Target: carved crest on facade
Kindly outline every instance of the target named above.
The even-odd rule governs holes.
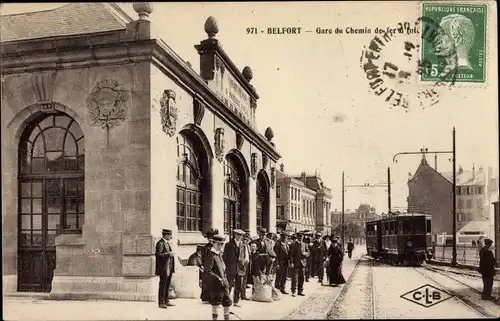
[[[225,65],[222,59],[216,55],[215,56],[215,70],[220,70],[222,74],[223,73],[225,72]]]
[[[266,169],[268,163],[268,159],[267,155],[263,153],[262,156],[262,168],[265,169]]]
[[[160,100],[160,112],[162,129],[167,135],[171,137],[175,134],[176,130],[176,126],[178,115],[176,104],[176,93],[172,90],[168,89],[164,91],[162,97]]]
[[[238,150],[241,150],[242,146],[244,142],[244,138],[242,134],[240,132],[236,132],[236,145]]]
[[[204,103],[199,100],[195,98],[194,101],[193,105],[193,109],[194,123],[198,126],[200,126],[204,116],[205,112],[205,107]]]
[[[252,153],[251,156],[251,177],[256,180],[258,168],[258,157],[257,153]]]
[[[222,162],[224,158],[225,144],[224,133],[224,129],[222,128],[216,128],[214,137],[215,141],[214,146],[216,159],[220,162]]]
[[[271,168],[271,172],[270,179],[271,187],[274,188],[275,184],[276,177],[276,173],[274,172],[276,172],[274,167]]]
[[[109,129],[118,126],[126,119],[127,111],[127,104],[128,96],[126,92],[120,89],[117,81],[105,78],[99,81],[93,89],[87,100],[87,105],[89,112],[89,116],[91,121],[91,125]]]

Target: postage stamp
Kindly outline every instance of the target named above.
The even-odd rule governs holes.
[[[439,25],[432,37],[433,45],[428,41],[422,42],[421,59],[426,65],[421,74],[421,81],[435,81],[439,79],[441,71],[449,70],[453,68],[457,68],[455,82],[460,83],[484,83],[486,78],[487,20],[487,6],[483,4],[432,3],[422,3],[422,32],[431,28],[428,24],[435,23]]]

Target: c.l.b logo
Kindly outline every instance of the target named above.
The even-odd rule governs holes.
[[[409,301],[424,307],[430,307],[445,301],[453,297],[452,295],[445,291],[428,284],[425,285],[418,288],[408,292],[400,296],[402,298]]]

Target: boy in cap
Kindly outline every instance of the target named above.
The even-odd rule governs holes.
[[[205,233],[205,237],[206,237],[208,242],[204,247],[204,248],[202,252],[202,264],[203,266],[206,259],[207,259],[207,255],[209,255],[213,244],[212,240],[213,236],[218,235],[219,233],[218,229],[211,228]],[[210,300],[209,294],[206,289],[205,283],[204,278],[205,280],[205,275],[203,272],[202,279],[202,289],[200,297],[203,303],[209,303],[209,298]]]
[[[259,231],[259,239],[257,242],[257,251],[263,256],[267,256],[266,261],[266,266],[265,273],[266,275],[270,275],[272,267],[273,264],[276,257],[272,244],[270,239],[266,237],[267,235],[267,230],[264,228],[260,228]]]
[[[202,287],[202,273],[203,269],[202,264],[202,255],[205,245],[203,244],[198,244],[196,248],[196,252],[191,255],[188,259],[188,261],[187,265],[190,266],[198,266],[199,268],[199,286]]]
[[[245,253],[244,248],[242,252],[242,239],[244,236],[245,232],[239,229],[235,229],[233,232],[233,239],[228,242],[224,247],[223,256],[223,260],[226,266],[226,270],[227,276],[229,283],[229,288],[230,292],[234,287],[234,297],[233,301],[235,306],[239,306],[239,301],[240,293],[241,289],[242,277],[246,273],[244,264],[245,258]]]
[[[206,277],[207,288],[210,298],[209,302],[212,306],[212,320],[217,320],[219,308],[222,304],[223,308],[224,320],[229,320],[230,308],[232,304],[230,296],[230,286],[227,278],[226,267],[223,260],[223,254],[221,251],[224,244],[225,238],[219,235],[214,235],[212,238],[212,243],[213,245],[210,251],[206,256],[203,265]]]
[[[162,229],[162,238],[156,243],[155,256],[156,258],[155,275],[159,276],[159,282],[158,301],[159,307],[165,309],[169,306],[175,306],[169,302],[168,294],[171,282],[172,276],[175,271],[175,256],[170,245],[170,241],[172,238],[172,231],[168,229]]]

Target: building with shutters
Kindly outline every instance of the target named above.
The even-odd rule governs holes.
[[[139,18],[131,18],[116,5],[100,3],[72,3],[52,10],[1,16],[2,102],[1,114],[2,146],[2,253],[4,292],[28,291],[49,292],[56,298],[94,298],[154,301],[157,295],[157,281],[154,275],[154,246],[163,228],[174,230],[174,250],[181,260],[194,253],[196,243],[205,242],[202,232],[213,226],[229,236],[234,228],[248,229],[254,234],[260,225],[274,232],[276,224],[275,186],[276,162],[280,157],[272,141],[274,133],[269,127],[262,136],[255,121],[259,97],[251,82],[253,75],[249,66],[240,71],[222,48],[217,36],[217,21],[211,16],[205,22],[206,39],[195,45],[200,57],[200,72],[196,72],[158,36],[148,16],[153,12],[151,3],[133,3]]]
[[[322,180],[317,174],[309,175],[304,172],[299,175],[289,175],[284,172],[284,165],[281,164],[276,176],[276,201],[277,227],[279,231],[286,230],[292,231],[309,230],[318,231],[330,235],[331,225],[330,213],[332,196],[331,190],[325,186]]]

